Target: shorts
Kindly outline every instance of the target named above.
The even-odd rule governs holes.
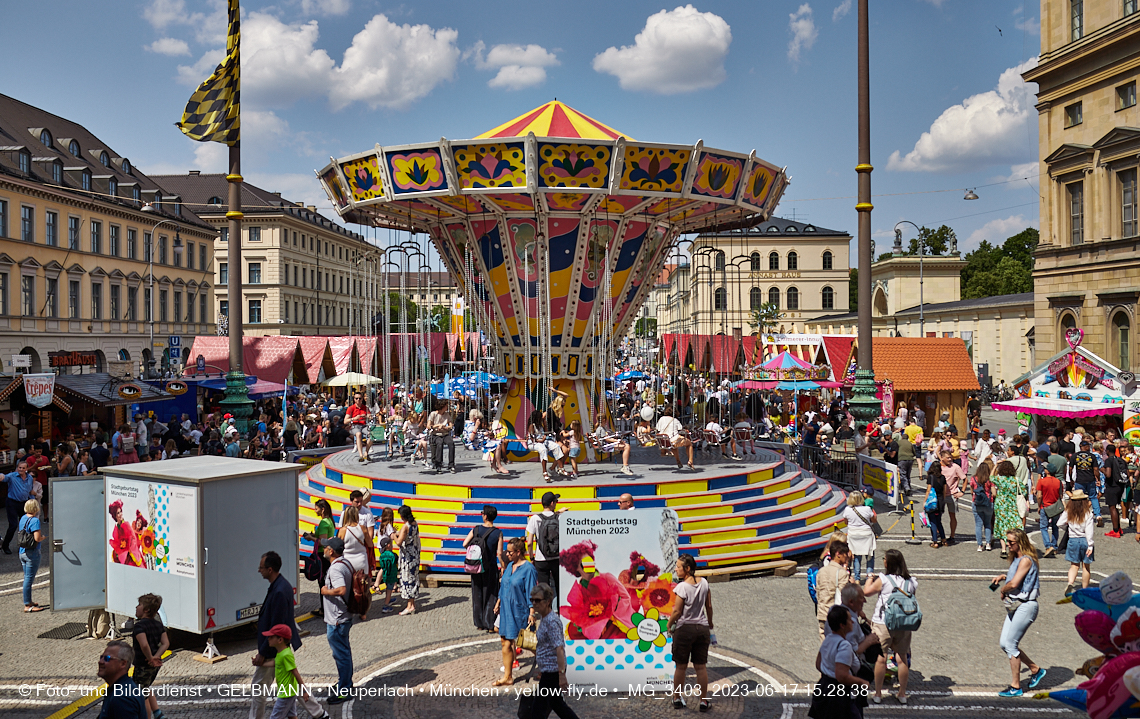
[[[1070,537],[1066,550],[1065,555],[1066,560],[1073,564],[1086,563],[1091,563],[1095,560],[1092,554],[1086,555],[1087,550],[1089,549],[1087,539]]]
[[[581,451],[580,447],[573,447],[569,449],[569,457],[575,459],[579,456]]]
[[[674,662],[678,664],[687,664],[691,661],[695,665],[707,665],[711,637],[709,628],[703,625],[689,624],[680,624],[675,629],[673,639],[672,654]]]
[[[1103,493],[1104,499],[1104,504],[1109,508],[1114,507],[1120,503],[1124,492],[1124,487],[1117,485],[1112,486],[1106,486]]]
[[[353,437],[359,436],[363,433],[364,429],[362,426],[357,425],[353,425],[348,429]]]
[[[944,505],[944,511],[951,514],[956,514],[957,506],[957,498],[950,495],[947,495],[945,499]]]
[[[142,688],[147,688],[151,686],[159,673],[160,667],[155,667],[148,664],[143,666],[135,665],[133,675],[134,681]]]
[[[911,631],[898,631],[892,632],[883,624],[876,623],[871,626],[874,633],[879,639],[884,656],[888,656],[892,651],[903,657],[910,653],[912,633]]]

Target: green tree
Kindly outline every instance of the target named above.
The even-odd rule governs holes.
[[[777,304],[766,302],[760,304],[757,308],[751,310],[749,324],[752,328],[758,331],[762,334],[770,333],[779,323],[779,321],[783,316]]]
[[[1033,291],[1032,272],[1034,264],[1033,255],[1039,239],[1038,231],[1032,227],[1008,238],[1000,247],[992,245],[984,239],[977,249],[966,255],[967,266],[961,274],[961,286],[963,300],[1007,294]],[[1011,264],[1006,263],[1002,272],[998,271],[1006,259],[1022,268],[1023,272],[1015,271]],[[999,283],[999,274],[1004,280]]]
[[[644,317],[637,320],[635,331],[635,335],[639,337],[657,337],[657,326],[658,322],[657,318],[652,318]]]
[[[849,307],[850,311],[855,311],[858,307],[858,268],[849,268]]]
[[[398,292],[389,291],[389,311],[390,333],[397,333],[401,331],[400,324],[400,311],[401,305],[406,306],[406,316],[407,322],[406,331],[415,332],[415,321],[419,313],[419,307],[414,301]],[[377,323],[383,312],[382,307],[377,316]],[[382,297],[379,302],[384,302]]]
[[[963,295],[963,299],[971,299],[1028,292],[1032,292],[1032,276],[1029,269],[1012,257],[1006,256],[1000,259],[993,268],[975,272],[971,277]]]

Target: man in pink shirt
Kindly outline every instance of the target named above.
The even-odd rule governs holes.
[[[953,461],[951,451],[943,450],[940,454],[940,460],[943,477],[947,482],[946,510],[949,514],[950,525],[948,538],[946,543],[950,545],[954,544],[957,524],[956,512],[957,506],[957,498],[963,496],[963,487],[966,481],[966,474],[959,463]]]

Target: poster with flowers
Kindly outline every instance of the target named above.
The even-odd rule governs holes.
[[[674,509],[652,509],[577,511],[563,514],[560,523],[560,614],[565,630],[569,684],[625,692],[635,688],[669,689],[672,685],[673,666],[670,639],[665,630],[673,608],[676,565],[678,554],[678,518]]]
[[[167,484],[115,477],[106,479],[108,563],[128,566],[194,579],[197,575],[198,542],[197,531],[197,487]]]

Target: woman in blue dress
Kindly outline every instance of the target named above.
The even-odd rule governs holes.
[[[515,656],[515,643],[521,631],[531,623],[530,594],[531,590],[536,584],[536,572],[534,566],[526,558],[524,539],[516,537],[508,540],[506,553],[508,561],[501,578],[499,596],[495,606],[495,613],[499,616],[498,627],[502,647],[503,677],[493,683],[493,686],[507,686],[513,684],[513,667]]]

